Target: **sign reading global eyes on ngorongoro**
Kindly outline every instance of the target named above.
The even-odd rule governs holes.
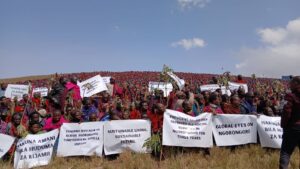
[[[196,117],[193,117],[177,111],[167,109],[164,114],[163,131],[163,145],[173,146],[190,147],[213,147],[212,130],[212,114],[208,113],[204,113]]]
[[[256,143],[257,141],[257,117],[253,115],[235,115],[227,114],[225,115],[217,115],[213,117],[213,133],[217,146],[226,146],[239,145],[251,143]]]

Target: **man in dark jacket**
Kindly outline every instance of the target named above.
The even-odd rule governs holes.
[[[296,76],[291,80],[290,85],[291,93],[287,94],[285,97],[286,103],[283,109],[283,111],[281,119],[281,126],[283,129],[283,138],[280,155],[280,161],[279,168],[282,169],[287,169],[290,160],[290,156],[291,156],[294,150],[297,145],[300,146],[300,76]]]

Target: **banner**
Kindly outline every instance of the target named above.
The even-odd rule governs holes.
[[[150,81],[149,84],[149,92],[153,92],[156,89],[162,90],[164,94],[164,98],[165,97],[169,96],[170,93],[173,89],[173,87],[171,83],[158,82],[154,82]]]
[[[200,88],[201,92],[204,91],[208,91],[213,92],[217,90],[218,89],[220,89],[220,86],[217,84],[210,84],[206,85],[201,85]]]
[[[85,123],[65,123],[61,126],[60,133],[58,148],[57,155],[60,156],[64,157],[69,156],[77,156],[82,155],[87,156],[91,156],[95,154],[98,156],[102,156],[103,146],[103,128],[104,122],[87,122]]]
[[[258,130],[260,141],[261,146],[263,147],[278,148],[278,149],[281,148],[282,138],[283,130],[280,125],[281,117],[269,117],[264,115],[260,115],[257,120]]]
[[[213,117],[213,133],[217,146],[226,146],[239,145],[251,143],[256,143],[257,141],[257,117],[253,115],[231,115],[227,114],[229,115],[217,115]]]
[[[14,167],[15,169],[24,168],[30,168],[39,166],[48,165],[51,159],[54,145],[58,135],[58,129],[57,129],[50,132],[42,134],[34,135],[28,134],[24,139],[20,139],[17,144],[15,154],[14,163]]]
[[[46,87],[38,87],[40,88],[35,88],[33,89],[33,93],[38,93],[38,91],[41,95],[41,97],[44,97],[48,95],[48,88]]]
[[[20,85],[12,84],[8,84],[8,85],[5,92],[5,97],[13,99],[15,97],[19,98],[17,99],[20,100],[21,100],[24,94],[29,94],[29,86],[27,85]]]
[[[0,148],[0,159],[6,154],[14,142],[15,138],[8,135],[2,134],[0,132],[0,143],[1,141]]]
[[[225,86],[221,86],[221,87],[217,84],[210,84],[206,85],[201,85],[200,88],[201,92],[204,91],[214,92],[218,89],[221,89],[221,93],[224,94],[228,94],[226,95],[231,96],[231,91],[227,89],[226,88]]]
[[[116,154],[120,153],[124,150],[128,149],[133,151],[136,152],[143,153],[147,153],[146,148],[143,148],[143,143],[144,145],[145,140],[151,137],[151,126],[150,121],[144,120],[116,120],[114,121],[110,121],[105,123],[104,126],[104,145],[105,155]]]
[[[105,76],[107,77],[102,77],[103,80],[105,84],[111,83],[110,82],[111,77]]]
[[[179,78],[179,77],[172,72],[167,72],[168,75],[175,81],[178,86],[180,90],[184,87],[185,83],[185,81],[184,80]]]
[[[248,85],[247,84],[239,83],[232,82],[228,82],[229,88],[229,89],[233,91],[234,90],[238,90],[240,86],[241,87],[244,88],[246,94],[247,92],[248,94]]]
[[[196,117],[193,117],[177,111],[167,109],[164,114],[163,129],[163,145],[171,146],[192,147],[213,147],[212,130],[212,114],[208,113],[203,113]]]
[[[100,75],[97,75],[78,84],[78,85],[80,88],[80,93],[82,98],[85,97],[89,97],[93,95],[103,91],[108,90],[107,87],[102,78]]]

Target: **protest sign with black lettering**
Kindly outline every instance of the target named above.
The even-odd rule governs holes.
[[[40,93],[42,97],[44,97],[48,95],[48,88],[46,87],[38,87],[40,88],[35,88],[33,89],[33,93]]]
[[[111,77],[109,76],[105,76],[107,77],[102,77],[102,78],[105,84],[106,83],[107,85],[107,83],[111,83],[110,82]]]
[[[149,92],[152,92],[156,90],[154,89],[158,89],[163,91],[164,95],[164,97],[170,96],[169,95],[170,93],[173,89],[173,87],[171,83],[158,82],[154,82],[150,81],[148,87],[149,85]]]
[[[120,153],[125,150],[128,149],[134,151],[134,152],[145,153],[148,151],[145,147],[143,149],[143,143],[144,145],[146,139],[150,138],[151,134],[151,126],[150,121],[146,120],[116,120],[114,121],[110,121],[105,123],[104,126],[104,145],[105,155],[116,154]]]
[[[190,147],[213,147],[212,130],[212,114],[208,113],[203,113],[196,117],[193,117],[177,111],[167,109],[164,114],[163,131],[163,145],[173,146]]]
[[[251,143],[256,143],[257,141],[257,117],[253,115],[234,115],[228,114],[226,115],[217,115],[213,117],[213,133],[217,146],[226,146],[239,145]]]
[[[257,120],[258,130],[261,146],[264,147],[277,148],[281,148],[282,138],[283,130],[280,125],[281,117],[270,117],[263,115],[261,115]]]
[[[21,100],[24,94],[29,94],[29,86],[27,85],[22,85],[12,84],[8,84],[8,85],[5,92],[5,97],[13,99],[15,97],[16,97],[19,99],[17,100]]]
[[[240,86],[241,87],[244,88],[246,94],[248,91],[248,85],[247,84],[239,83],[232,82],[228,82],[229,88],[231,90],[238,90]]]
[[[200,88],[201,91],[208,91],[213,92],[217,90],[218,89],[220,89],[220,85],[216,84],[209,84],[207,85],[201,85]]]
[[[78,85],[80,88],[80,93],[82,98],[85,97],[89,97],[93,95],[103,91],[108,90],[107,87],[102,78],[100,75],[97,75],[78,84]]]
[[[17,144],[15,154],[14,163],[14,167],[15,169],[24,168],[30,168],[39,166],[48,165],[51,159],[54,145],[56,140],[57,140],[59,130],[57,129],[50,132],[42,134],[34,135],[28,134],[24,139],[20,139]]]
[[[0,159],[6,154],[14,142],[15,138],[8,135],[2,134],[0,132],[0,143],[1,141],[0,148]]]
[[[95,154],[98,156],[102,156],[103,146],[103,128],[104,122],[87,122],[83,123],[64,123],[61,128],[60,130],[60,134],[57,155],[60,156],[79,156],[77,155],[91,156]]]

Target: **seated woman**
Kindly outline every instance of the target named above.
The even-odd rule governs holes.
[[[57,109],[53,112],[52,117],[51,117],[45,121],[45,127],[44,125],[43,130],[49,131],[53,131],[52,130],[60,128],[63,123],[67,123],[69,121],[65,120],[65,119],[62,115],[61,110]]]

